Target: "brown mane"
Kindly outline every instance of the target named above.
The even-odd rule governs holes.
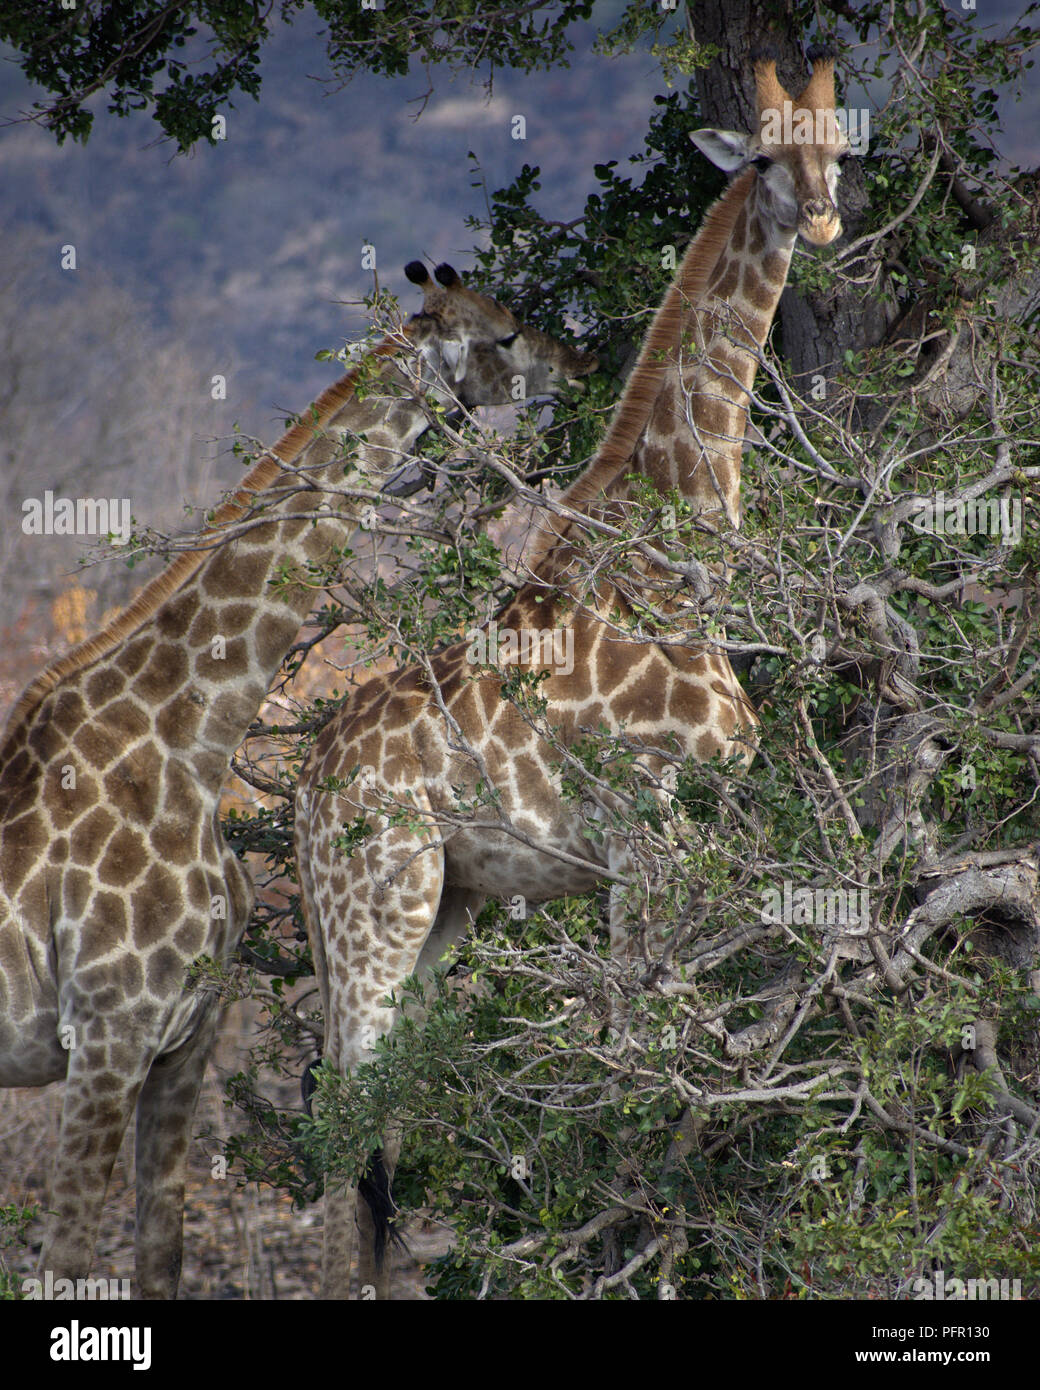
[[[670,365],[666,357],[679,346],[683,308],[701,299],[751,186],[755,171],[749,170],[734,181],[706,213],[700,231],[690,245],[677,274],[654,319],[602,445],[589,466],[563,493],[558,501],[577,512],[593,498],[602,494],[631,463],[632,454],[649,418]],[[566,535],[573,522],[558,516],[549,516],[540,523],[526,563],[534,572]]]
[[[97,633],[76,645],[37,675],[26,688],[9,715],[4,728],[0,756],[21,723],[50,691],[67,677],[85,669],[136,632],[181,585],[194,576],[213,549],[208,547],[183,552],[147,583],[127,606]],[[271,485],[281,474],[284,465],[293,463],[315,436],[315,430],[325,425],[352,397],[363,363],[326,388],[279,440],[259,458],[239,485],[233,497],[220,504],[198,540],[210,541],[225,527],[242,517],[254,496]],[[401,337],[387,336],[366,355],[366,359],[393,356],[402,349]]]

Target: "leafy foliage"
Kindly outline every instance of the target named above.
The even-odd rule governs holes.
[[[20,1203],[8,1203],[0,1207],[0,1301],[14,1301],[20,1297],[21,1279],[10,1272],[2,1252],[6,1248],[18,1248],[26,1242],[29,1228],[39,1215],[39,1209],[34,1205],[24,1205]]]
[[[304,0],[282,0],[277,7],[252,0],[194,0],[188,4],[167,5],[156,0],[79,0],[71,9],[57,0],[11,0],[0,8],[0,37],[18,50],[25,75],[53,96],[37,108],[58,139],[87,140],[94,119],[84,104],[98,89],[107,93],[109,111],[121,117],[134,110],[150,110],[162,131],[184,152],[201,139],[215,140],[213,120],[240,93],[259,99],[263,47],[272,34],[274,14],[290,25],[305,8]],[[489,83],[497,69],[523,70],[566,62],[570,30],[592,13],[591,0],[548,0],[531,6],[511,0],[430,0],[418,5],[404,0],[317,0],[313,7],[326,26],[326,50],[331,69],[342,82],[361,69],[388,76],[406,74],[412,61],[485,69]]]

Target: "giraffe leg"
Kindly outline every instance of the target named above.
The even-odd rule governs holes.
[[[345,861],[335,845],[340,811],[330,798],[328,835],[312,824],[303,834],[297,826],[297,843],[311,869],[311,884],[322,882],[320,891],[309,892],[305,910],[309,932],[320,937],[321,952],[315,952],[316,968],[323,971],[322,992],[326,1009],[324,1058],[344,1075],[371,1056],[377,1039],[391,1028],[395,1013],[383,1002],[415,968],[435,921],[444,880],[444,856],[438,837],[387,825],[367,843],[365,851]],[[377,1295],[388,1286],[389,1269],[375,1277],[375,1228],[359,1210],[356,1187],[344,1186],[331,1191],[327,1182],[322,1297],[343,1299],[349,1296],[351,1247],[356,1214],[362,1222],[366,1279],[362,1279],[363,1297],[369,1284]]]
[[[120,1037],[119,1020],[104,1022],[81,1026],[64,1020],[76,1033],[76,1040],[70,1051],[57,1152],[54,1163],[49,1200],[51,1212],[37,1269],[42,1279],[49,1270],[54,1278],[81,1279],[89,1275],[100,1217],[111,1173],[147,1070],[148,1060],[143,1050],[136,1055],[132,1044],[108,1043],[107,1037]],[[123,1036],[132,1036],[132,1025]]]
[[[328,1179],[325,1186],[322,1277],[321,1298],[328,1300],[349,1298],[356,1215],[358,1206],[358,1189],[354,1183],[336,1187]]]
[[[295,812],[295,848],[300,889],[300,903],[308,935],[325,1021],[325,1032],[321,1060],[341,1070],[339,1032],[332,1027],[333,1004],[330,998],[332,980],[326,947],[326,929],[331,930],[332,897],[318,891],[318,883],[328,879],[324,864],[315,865],[314,852],[326,848],[327,842],[321,835],[323,813],[329,809],[324,797],[311,797],[301,786],[297,793]],[[323,1241],[321,1295],[323,1299],[348,1299],[350,1293],[358,1192],[355,1183],[340,1184],[327,1176],[324,1185]],[[340,1007],[340,997],[337,992],[336,1007]]]
[[[612,960],[629,973],[635,968],[638,958],[638,942],[633,920],[634,916],[630,883],[621,884],[613,882],[609,892],[609,935]],[[613,838],[609,852],[609,865],[614,872],[623,874],[631,881],[636,867],[630,851],[623,841]],[[606,1024],[616,1035],[623,1036],[631,1012],[622,999],[612,995],[607,1004]],[[624,1092],[622,1085],[615,1079],[610,1082],[608,1093],[612,1101],[621,1102]],[[618,1143],[625,1144],[635,1134],[634,1126],[624,1126],[618,1132]]]
[[[193,1118],[221,1012],[214,1004],[209,1007],[190,1038],[175,1051],[155,1059],[143,1086],[138,1104],[136,1135],[136,1296],[142,1299],[172,1299],[176,1297],[182,1259],[184,1189]]]
[[[630,851],[622,839],[612,836],[608,851],[608,865],[613,872],[624,876],[626,881],[612,883],[609,892],[609,930],[610,950],[612,961],[626,971],[631,971],[635,965],[638,953],[638,941],[635,927],[632,882],[635,876],[636,866]],[[608,1027],[619,1033],[623,1031],[627,1013],[620,999],[612,995],[608,1002],[606,1022]],[[620,1094],[616,1082],[611,1089],[613,1096]]]
[[[478,915],[485,900],[484,894],[454,887],[444,887],[436,918],[422,949],[415,972],[426,976],[453,945],[465,935]],[[393,1242],[385,1242],[381,1258],[375,1257],[380,1240],[373,1215],[366,1202],[360,1201],[356,1210],[359,1233],[359,1280],[362,1288],[372,1288],[377,1301],[389,1299],[393,1256]],[[397,1124],[390,1124],[384,1133],[381,1157],[381,1164],[391,1191],[402,1142],[401,1130]],[[425,1010],[410,1000],[407,1008],[408,1016],[419,1023],[425,1015]]]
[[[625,877],[625,883],[612,883],[609,892],[609,934],[612,959],[629,970],[643,967],[646,962],[641,928],[645,928],[646,945],[651,963],[658,957],[664,948],[667,938],[661,920],[653,916],[649,922],[639,922],[646,906],[638,866],[630,850],[623,840],[615,840],[610,846],[608,860],[611,870]],[[664,885],[657,879],[649,884],[652,910],[656,894]]]

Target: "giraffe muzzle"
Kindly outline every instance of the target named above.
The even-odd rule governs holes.
[[[798,227],[799,235],[810,244],[818,246],[827,245],[837,237],[842,231],[841,217],[836,207],[827,200],[819,199],[804,204],[799,214]]]

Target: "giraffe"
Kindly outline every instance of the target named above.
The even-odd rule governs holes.
[[[538,534],[529,559],[531,578],[497,617],[499,631],[572,634],[574,661],[554,662],[532,641],[515,664],[547,675],[538,688],[547,723],[564,746],[602,725],[659,748],[675,734],[684,755],[703,760],[737,751],[750,763],[757,720],[723,651],[623,640],[609,615],[630,610],[623,588],[601,572],[587,585],[575,563],[575,517],[615,518],[633,495],[631,477],[649,479],[663,496],[675,488],[709,524],[739,524],[741,450],[751,386],[798,236],[813,247],[828,244],[842,231],[835,199],[838,173],[849,144],[835,123],[833,53],[810,48],[811,77],[793,99],[777,79],[775,52],[754,58],[758,125],[753,134],[701,129],[690,137],[725,172],[738,175],[708,213],[654,319],[600,451]],[[627,850],[614,836],[589,839],[581,814],[562,797],[551,745],[502,693],[503,672],[474,666],[472,642],[462,641],[415,665],[373,679],[351,694],[315,740],[297,782],[295,837],[301,895],[325,1014],[324,1060],[345,1074],[370,1057],[395,1016],[386,999],[410,973],[426,973],[467,930],[488,895],[536,902],[587,891],[632,869]],[[324,1297],[348,1297],[355,1227],[359,1230],[360,1280],[378,1298],[389,1294],[389,1259],[385,1257],[389,1190],[401,1136],[387,1133],[361,1186],[327,1184],[322,1289]],[[361,814],[373,831],[349,857],[336,847],[341,827]],[[785,105],[814,117],[810,140],[783,142]],[[611,950],[624,952],[624,894],[617,893],[611,907]],[[481,785],[495,789],[479,813],[458,809]],[[391,822],[386,811],[405,801],[410,822]]]
[[[39,674],[9,715],[0,753],[0,1085],[25,1087],[67,1081],[40,1272],[71,1280],[87,1276],[111,1168],[130,1118],[136,1110],[136,1288],[142,1298],[175,1297],[180,1272],[184,1183],[191,1122],[218,1018],[211,993],[186,987],[186,972],[200,956],[229,961],[248,920],[254,894],[248,874],[222,837],[217,809],[229,765],[314,599],[306,571],[349,538],[362,506],[343,492],[364,487],[374,497],[432,420],[431,402],[508,403],[519,375],[529,395],[552,394],[594,370],[596,360],[519,323],[507,308],[466,288],[453,268],[411,262],[404,273],[423,292],[423,309],[376,346],[361,365],[335,382],[254,466],[205,529],[106,626]]]

